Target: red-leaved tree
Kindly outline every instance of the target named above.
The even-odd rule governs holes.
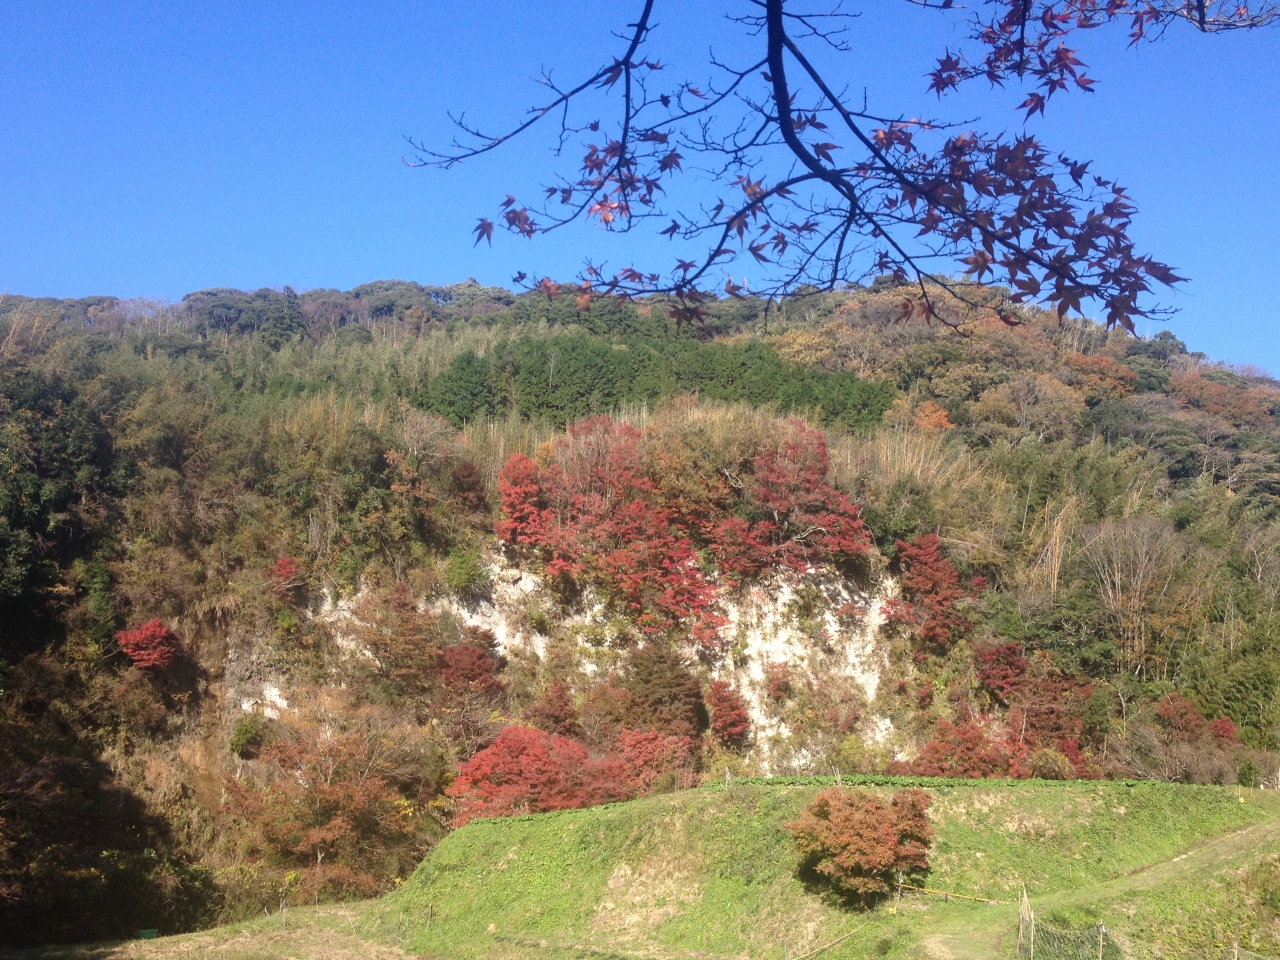
[[[542,696],[525,711],[525,720],[533,726],[546,732],[574,739],[581,738],[583,734],[583,729],[579,721],[579,716],[568,689],[562,680],[557,678],[553,680]]]
[[[915,759],[906,763],[896,761],[890,765],[890,772],[924,776],[961,778],[965,779],[998,778],[1009,776],[1014,758],[1007,746],[1000,738],[991,736],[989,729],[973,719],[956,725],[944,719],[937,724],[932,737]]]
[[[159,619],[152,619],[133,628],[117,632],[115,636],[117,643],[138,669],[155,669],[169,666],[176,658],[179,647],[179,641],[175,634]]]
[[[910,542],[896,541],[902,573],[901,582],[905,602],[894,605],[889,614],[890,621],[906,624],[926,651],[944,653],[972,627],[971,623],[958,604],[972,594],[961,585],[959,573],[953,564],[942,553],[940,536],[929,533]]]
[[[576,808],[629,799],[657,789],[691,785],[694,755],[691,738],[654,732],[622,731],[612,749],[596,755],[576,741],[541,730],[508,725],[491,744],[461,765],[447,793],[458,801],[457,824],[464,824],[475,817],[494,817]]]
[[[456,777],[446,792],[458,801],[457,823],[461,825],[476,817],[491,817],[576,808],[628,798],[633,795],[630,783],[615,770],[602,770],[599,762],[593,763],[586,748],[573,740],[543,731],[508,725],[493,743],[459,766]]]
[[[750,732],[750,719],[746,704],[742,697],[727,681],[715,680],[709,686],[706,698],[706,702],[711,714],[710,721],[711,732],[717,742],[726,747],[739,748],[744,744]]]
[[[845,790],[837,788],[821,791],[798,819],[786,825],[795,840],[806,867],[826,877],[841,891],[862,898],[887,892],[905,877],[928,870],[928,848],[932,838],[932,829],[926,814],[931,799],[923,790],[902,790],[888,803],[878,796],[859,790]]]
[[[1027,660],[1022,654],[1022,646],[1016,643],[1007,642],[988,646],[978,647],[974,650],[975,663],[979,684],[1002,705],[1007,705],[1010,697],[1027,671]]]

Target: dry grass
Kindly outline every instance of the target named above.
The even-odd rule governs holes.
[[[399,948],[365,939],[356,932],[363,909],[358,905],[335,905],[316,908],[295,908],[270,918],[193,934],[101,944],[49,947],[0,954],[6,960],[194,960],[199,957],[214,960],[393,960],[409,956]]]

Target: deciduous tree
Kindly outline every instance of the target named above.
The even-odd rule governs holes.
[[[862,898],[889,891],[892,885],[906,876],[928,870],[927,850],[933,834],[926,813],[931,798],[922,790],[903,790],[887,802],[878,796],[859,790],[837,789],[822,790],[797,820],[786,824],[807,867],[828,878],[842,891]]]

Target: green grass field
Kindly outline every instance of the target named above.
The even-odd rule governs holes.
[[[1270,909],[1258,902],[1270,891],[1268,858],[1280,851],[1280,794],[1158,784],[929,781],[936,831],[929,887],[1003,901],[1001,906],[916,895],[869,912],[851,910],[824,890],[809,888],[797,877],[793,841],[783,828],[826,781],[772,780],[698,790],[601,808],[475,823],[447,837],[404,886],[369,910],[367,930],[412,952],[459,958],[593,952],[653,956],[795,958],[856,929],[856,933],[823,955],[833,957],[1012,957],[1017,929],[1017,899],[1024,885],[1039,915],[1064,927],[1102,921],[1128,938],[1136,955],[1169,955],[1233,942],[1280,955],[1280,942]]]
[[[861,912],[797,878],[797,856],[784,827],[828,780],[747,781],[586,810],[475,822],[449,835],[400,889],[371,904],[303,910],[207,933],[113,947],[101,946],[79,956],[159,958],[200,955],[237,960],[422,955],[447,959],[583,957],[796,960],[844,936],[822,958],[998,958],[1015,956],[1019,896],[1024,886],[1040,919],[1067,929],[1104,921],[1134,957],[1220,957],[1231,943],[1280,958],[1280,793],[1151,783],[986,781],[893,781],[881,777],[857,785],[886,793],[900,785],[925,785],[934,799],[930,814],[936,827],[930,888],[1002,901],[999,905],[916,894]]]

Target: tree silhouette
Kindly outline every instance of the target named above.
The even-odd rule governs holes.
[[[1092,173],[1091,163],[1051,150],[1031,133],[988,135],[961,125],[919,118],[919,107],[880,116],[838,91],[810,56],[823,46],[854,58],[847,30],[850,13],[802,10],[787,0],[751,0],[743,13],[727,15],[748,34],[753,52],[740,64],[709,58],[712,81],[666,80],[665,66],[652,50],[657,2],[646,0],[619,40],[626,46],[575,85],[562,87],[546,70],[539,80],[550,93],[519,124],[493,134],[458,116],[453,147],[441,149],[410,139],[413,166],[448,167],[502,148],[536,126],[559,123],[557,156],[566,156],[575,137],[584,149],[577,169],[557,171],[532,205],[508,194],[496,219],[511,232],[529,238],[583,219],[623,233],[647,222],[695,251],[669,269],[631,266],[611,271],[590,262],[574,283],[515,276],[553,296],[572,292],[583,309],[598,295],[667,294],[676,323],[702,318],[701,304],[718,288],[735,297],[748,292],[730,273],[736,263],[757,263],[767,271],[752,292],[768,298],[891,275],[904,291],[900,316],[925,316],[956,325],[973,309],[1014,323],[1013,305],[1037,299],[1063,315],[1089,301],[1102,306],[1107,324],[1134,329],[1134,319],[1164,312],[1148,301],[1153,281],[1170,286],[1180,280],[1170,267],[1136,251],[1127,231],[1136,208],[1118,183]],[[980,0],[967,13],[965,43],[938,56],[926,90],[940,97],[973,79],[1024,85],[1023,121],[1044,113],[1050,100],[1067,91],[1089,91],[1094,83],[1070,42],[1079,31],[1127,25],[1132,43],[1155,38],[1180,22],[1206,33],[1261,27],[1280,18],[1280,5],[1268,0]],[[665,185],[695,161],[710,185],[696,210],[668,210]],[[955,17],[952,0],[905,0]],[[496,222],[482,216],[475,229],[476,241],[491,242]],[[1006,284],[1010,294],[993,298],[984,280]],[[939,293],[944,289],[965,305],[958,314]]]

